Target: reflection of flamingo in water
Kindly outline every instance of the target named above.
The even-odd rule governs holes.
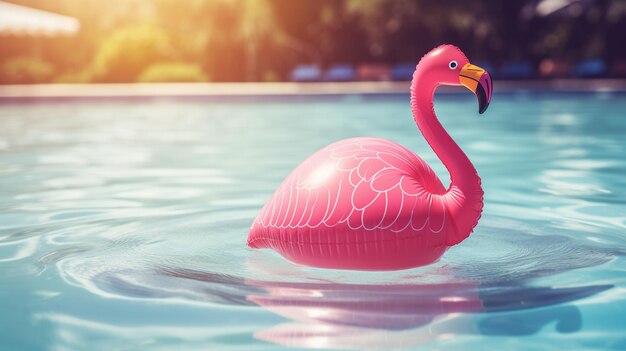
[[[538,332],[547,325],[555,322],[555,329],[560,333],[570,333],[578,331],[582,326],[582,316],[577,307],[562,303],[595,295],[613,287],[609,285],[597,285],[563,288],[525,286],[523,282],[512,282],[511,286],[481,286],[472,282],[461,282],[448,284],[386,285],[316,283],[289,283],[249,281],[246,283],[263,288],[266,293],[250,295],[246,298],[279,315],[287,317],[290,321],[254,333],[255,338],[291,347],[326,349],[403,349],[423,344],[430,344],[463,334],[472,335],[530,335]],[[492,312],[509,312],[504,314]]]
[[[439,258],[448,247],[459,243],[469,235],[477,223],[483,207],[483,193],[477,172],[468,158],[442,127],[434,113],[433,100],[435,89],[440,85],[464,85],[478,95],[480,113],[485,111],[491,99],[492,85],[490,75],[479,67],[472,65],[459,49],[450,45],[443,45],[428,53],[417,66],[411,86],[411,103],[413,115],[420,130],[429,144],[444,163],[451,175],[451,185],[447,190],[430,167],[418,156],[403,146],[387,140],[374,138],[354,138],[337,142],[317,152],[302,163],[280,186],[255,220],[250,230],[248,245],[253,248],[270,247],[296,262],[319,267],[371,270],[388,270],[409,268],[430,263]]]

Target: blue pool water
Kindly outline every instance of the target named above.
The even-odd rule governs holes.
[[[532,350],[626,349],[626,96],[617,93],[495,94],[488,113],[479,117],[474,96],[438,95],[435,108],[443,123],[473,161],[484,182],[485,200],[484,215],[473,235],[431,266],[396,272],[374,273],[315,269],[294,265],[269,250],[253,252],[245,247],[248,225],[282,179],[306,156],[335,140],[362,135],[389,138],[418,152],[446,182],[450,178],[418,132],[411,117],[406,96],[336,96],[321,98],[232,99],[228,101],[183,100],[11,103],[0,104],[0,350],[276,350],[309,349]]]

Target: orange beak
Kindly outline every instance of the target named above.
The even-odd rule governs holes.
[[[488,72],[477,66],[467,63],[461,70],[459,74],[459,79],[460,83],[476,94],[479,104],[479,113],[481,114],[486,111],[490,103],[492,95],[493,87],[492,80]]]

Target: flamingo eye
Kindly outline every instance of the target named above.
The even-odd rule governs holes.
[[[449,66],[450,69],[453,70],[456,68],[457,68],[458,65],[456,61],[450,61]]]

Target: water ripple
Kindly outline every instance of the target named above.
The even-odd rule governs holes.
[[[0,192],[0,309],[13,317],[10,327],[0,323],[0,339],[38,340],[57,349],[184,348],[252,349],[265,346],[259,340],[288,347],[361,349],[376,344],[382,349],[430,346],[439,349],[497,349],[501,340],[495,336],[527,337],[510,348],[544,344],[547,339],[560,338],[559,348],[610,348],[623,344],[623,320],[613,311],[626,305],[626,247],[624,239],[626,204],[623,198],[626,142],[619,131],[626,127],[620,114],[626,107],[620,96],[567,98],[526,95],[499,96],[491,118],[479,120],[466,115],[472,100],[453,98],[436,105],[443,121],[480,170],[487,201],[481,222],[470,238],[447,252],[441,260],[429,266],[398,272],[358,272],[318,269],[294,265],[269,250],[251,251],[244,246],[249,223],[285,175],[311,152],[337,139],[366,134],[389,138],[416,150],[446,180],[445,169],[418,135],[403,98],[230,104],[186,102],[156,102],[152,104],[62,104],[0,107]],[[28,337],[13,330],[30,330]]]

